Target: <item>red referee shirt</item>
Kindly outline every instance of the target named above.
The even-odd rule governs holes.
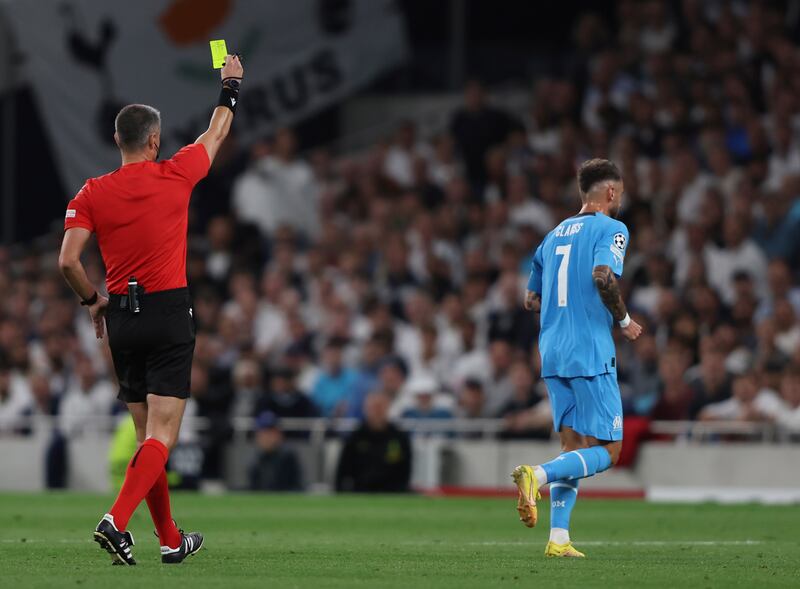
[[[205,147],[201,144],[192,144],[183,148],[170,159],[162,162],[142,162],[125,165],[106,175],[88,180],[72,201],[68,204],[65,221],[65,229],[80,227],[95,233],[107,273],[106,279],[108,292],[114,294],[127,294],[127,281],[132,274],[148,293],[184,287],[187,283],[186,272],[188,205],[193,186],[208,173],[210,162]]]

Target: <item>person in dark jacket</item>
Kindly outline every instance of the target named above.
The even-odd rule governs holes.
[[[250,468],[250,489],[254,491],[302,491],[302,479],[299,463],[295,453],[284,445],[283,435],[278,423],[278,418],[273,412],[264,412],[256,419],[256,443],[259,452]]]
[[[478,80],[471,80],[466,86],[464,93],[464,106],[455,112],[450,123],[450,130],[455,140],[466,166],[468,179],[473,189],[482,189],[487,179],[487,173],[485,162],[487,153],[491,147],[503,143],[511,131],[519,127],[519,123],[504,111],[489,105],[483,85]]]
[[[347,438],[341,453],[336,474],[336,489],[340,492],[371,492],[408,492],[411,472],[411,449],[409,436],[391,423],[387,417],[391,401],[387,395],[382,393],[369,394],[364,403],[365,418],[360,427]]]
[[[281,364],[274,367],[270,372],[270,385],[268,393],[259,398],[256,404],[256,414],[259,415],[265,411],[273,412],[278,418],[309,418],[318,416],[318,410],[309,397],[298,390],[295,384],[296,373],[292,367],[287,364]]]

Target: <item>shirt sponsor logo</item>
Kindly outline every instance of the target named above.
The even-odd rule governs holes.
[[[78,212],[74,209],[67,209],[66,212],[65,218],[69,219],[70,218],[75,218],[77,213]]]

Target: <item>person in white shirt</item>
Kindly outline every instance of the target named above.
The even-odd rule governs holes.
[[[788,264],[784,260],[778,259],[774,259],[769,262],[767,273],[768,295],[761,302],[756,312],[755,321],[758,322],[770,316],[774,313],[774,305],[776,300],[786,298],[791,304],[794,310],[795,316],[800,316],[800,287],[793,286],[791,271]]]
[[[793,307],[788,299],[784,298],[775,301],[774,306],[774,316],[776,329],[775,342],[776,348],[787,357],[791,357],[795,350],[800,349],[800,324],[797,320],[797,316]]]
[[[766,293],[766,281],[767,259],[764,253],[746,233],[746,219],[731,214],[726,217],[724,223],[724,248],[708,248],[705,252],[705,260],[710,285],[715,288],[725,303],[729,305],[733,303],[735,292],[733,282],[734,277],[739,271],[749,274],[757,288],[759,297],[763,297]]]
[[[529,185],[527,177],[523,175],[511,175],[507,181],[506,188],[509,205],[509,220],[515,225],[528,225],[534,227],[540,234],[545,235],[556,225],[549,206],[539,199],[532,196],[529,191]]]
[[[238,220],[255,224],[264,235],[269,235],[282,226],[292,227],[306,236],[315,237],[320,230],[319,206],[320,192],[310,165],[296,156],[296,139],[291,129],[281,129],[277,133],[268,154],[254,162],[250,169],[237,180],[233,187],[232,206]]]
[[[773,149],[768,161],[768,173],[765,185],[772,190],[778,190],[782,187],[784,180],[787,176],[800,174],[800,148],[793,139],[793,131],[790,126],[780,125],[773,128]]]
[[[794,434],[800,433],[800,368],[796,367],[791,367],[785,370],[781,379],[780,390],[783,401],[785,405],[784,410],[775,417],[776,424]]]
[[[712,177],[701,171],[696,157],[690,151],[686,150],[679,153],[673,160],[671,172],[682,180],[679,191],[677,210],[680,221],[687,223],[694,221],[700,217],[706,190],[712,186],[713,182]]]
[[[99,378],[90,359],[85,356],[79,356],[76,361],[74,369],[74,375],[61,401],[59,411],[59,423],[62,433],[68,437],[74,437],[83,433],[84,428],[88,425],[94,426],[98,423],[97,418],[110,417],[116,398],[116,389],[110,381]],[[101,426],[109,431],[113,428],[110,419],[106,429],[101,422]]]
[[[29,413],[33,405],[33,397],[27,380],[22,376],[11,371],[9,366],[5,363],[4,359],[0,357],[0,434],[13,433],[25,425],[25,415]]]
[[[416,127],[412,121],[404,121],[399,127],[394,141],[385,156],[383,170],[387,177],[403,188],[410,188],[415,182],[413,167],[414,161],[418,156],[427,159],[431,154],[431,150],[426,144],[417,142],[416,135]]]
[[[706,421],[726,420],[733,421],[774,421],[785,409],[784,403],[780,396],[773,390],[760,387],[758,378],[754,372],[748,372],[737,377],[733,383],[733,393],[732,397],[724,401],[708,405],[702,409],[699,415],[699,420]]]

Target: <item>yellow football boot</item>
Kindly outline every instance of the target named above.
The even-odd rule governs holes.
[[[581,558],[585,557],[585,554],[575,549],[571,542],[564,544],[558,544],[552,541],[549,541],[544,552],[546,557],[577,557]]]
[[[532,467],[527,465],[520,465],[515,468],[511,476],[518,489],[519,495],[517,509],[520,519],[526,527],[532,528],[536,525],[538,516],[537,511],[536,500],[540,499],[539,484]]]

